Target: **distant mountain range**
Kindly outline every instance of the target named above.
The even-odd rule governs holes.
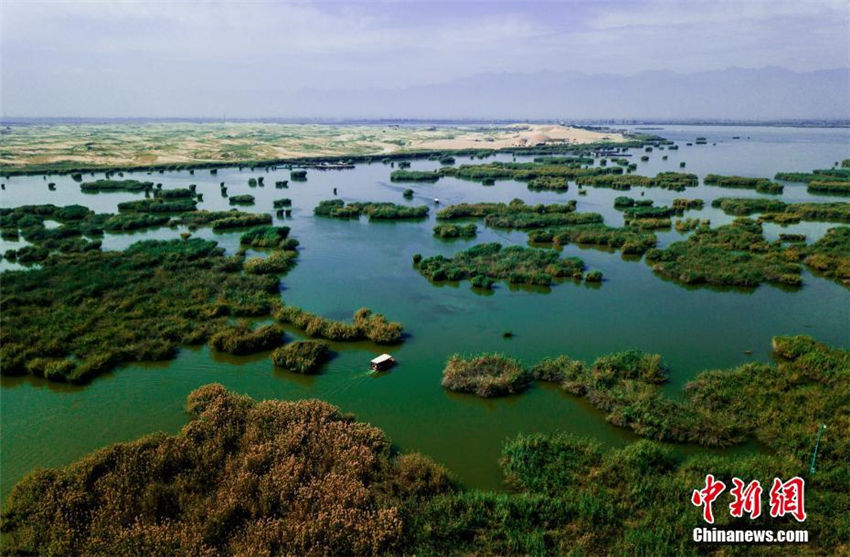
[[[774,67],[758,69],[733,68],[685,74],[668,71],[646,71],[631,76],[561,72],[482,74],[438,84],[397,89],[379,88],[363,90],[303,90],[297,93],[263,94],[255,106],[273,108],[277,113],[300,117],[393,118],[536,119],[641,119],[664,120],[695,119],[758,120],[799,119],[845,119],[850,117],[850,68],[801,72]]]
[[[723,70],[683,73],[668,71],[645,71],[632,75],[592,74],[576,72],[484,73],[436,84],[394,88],[385,87],[340,89],[300,88],[287,85],[286,79],[269,76],[268,82],[253,84],[230,79],[204,89],[203,96],[192,93],[181,83],[159,83],[156,88],[140,93],[135,83],[130,90],[111,84],[110,94],[99,106],[102,114],[78,113],[80,103],[78,98],[52,97],[53,93],[37,91],[52,117],[85,116],[83,120],[101,117],[193,119],[221,121],[226,114],[227,120],[338,121],[368,120],[519,121],[525,120],[612,121],[632,120],[648,122],[695,121],[844,121],[850,120],[850,68],[801,72],[775,67],[757,69],[728,68]],[[8,103],[2,122],[19,120],[22,115],[12,112],[13,103]]]

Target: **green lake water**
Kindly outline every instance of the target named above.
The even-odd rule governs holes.
[[[390,166],[378,163],[341,171],[309,171],[307,182],[290,182],[289,189],[275,189],[274,181],[289,178],[287,169],[266,172],[222,168],[215,177],[207,171],[126,175],[175,187],[197,184],[206,210],[230,208],[217,187],[224,180],[231,195],[250,193],[258,199],[251,212],[271,211],[272,200],[288,196],[293,202],[293,217],[275,221],[289,226],[301,245],[298,266],[281,280],[284,301],[330,318],[347,319],[364,305],[404,324],[409,336],[401,346],[382,347],[367,343],[334,344],[337,355],[318,376],[304,377],[274,369],[267,354],[245,357],[221,356],[204,347],[183,349],[174,361],[125,366],[80,388],[28,378],[3,378],[0,398],[0,488],[4,498],[13,484],[34,467],[64,465],[101,446],[158,431],[177,432],[187,419],[183,411],[186,395],[199,386],[213,381],[260,399],[321,398],[384,430],[402,451],[421,451],[451,469],[466,486],[501,489],[497,460],[503,441],[521,432],[566,430],[619,447],[637,437],[606,423],[601,412],[553,387],[536,385],[520,396],[489,400],[450,393],[440,387],[441,370],[449,354],[500,350],[531,364],[546,356],[565,354],[588,361],[606,353],[631,348],[662,354],[671,367],[670,396],[701,370],[732,367],[747,361],[769,361],[772,335],[807,334],[833,345],[850,348],[850,290],[804,271],[802,289],[785,289],[767,285],[749,291],[685,287],[656,277],[642,260],[625,261],[620,254],[568,245],[562,254],[580,256],[589,268],[602,270],[606,281],[598,288],[567,282],[545,289],[513,289],[502,283],[489,295],[473,291],[467,283],[434,285],[412,268],[412,253],[449,255],[480,241],[526,245],[526,234],[483,228],[475,240],[442,241],[432,237],[436,196],[442,206],[460,202],[523,200],[548,203],[577,199],[579,211],[600,211],[609,225],[622,225],[622,214],[612,208],[616,195],[643,196],[665,206],[675,197],[704,198],[707,208],[685,215],[711,219],[714,226],[734,220],[709,206],[714,197],[757,197],[757,193],[701,185],[684,193],[634,187],[629,193],[597,188],[580,197],[574,184],[567,193],[529,192],[524,184],[501,180],[493,187],[446,178],[434,184],[397,184],[389,182]],[[678,141],[679,151],[653,151],[648,162],[640,163],[641,150],[631,150],[640,174],[650,175],[688,163],[684,171],[771,177],[778,171],[811,171],[850,156],[850,137],[847,129],[820,129],[671,126],[653,133]],[[100,212],[115,212],[119,202],[142,197],[131,193],[83,194],[69,176],[7,178],[0,205],[7,207],[33,203],[84,204]],[[319,200],[331,198],[334,186],[343,201],[368,200],[432,205],[430,218],[417,222],[375,223],[317,218],[311,212]],[[121,249],[142,238],[177,238],[182,229],[163,229],[151,232],[105,236],[103,249]],[[765,224],[766,237],[775,240],[780,232],[804,232],[812,242],[834,224],[804,223],[783,228]],[[400,362],[390,373],[367,374],[368,360],[387,350]],[[779,199],[829,201],[841,198],[808,195],[803,184],[788,184]],[[202,229],[194,235],[218,240],[229,252],[237,249],[239,232],[219,235]],[[662,246],[686,237],[672,231],[657,233]],[[248,177],[264,175],[266,187],[248,188]],[[412,169],[436,168],[436,161],[414,161]],[[417,193],[412,201],[403,200],[402,191],[410,186]],[[708,137],[709,145],[685,146],[699,136]],[[22,245],[3,240],[0,251]],[[745,445],[731,450],[745,453],[755,449]],[[47,181],[57,182],[56,191],[48,191]],[[289,339],[303,336],[291,329]],[[502,339],[508,329],[516,337]],[[2,269],[18,268],[4,261]]]

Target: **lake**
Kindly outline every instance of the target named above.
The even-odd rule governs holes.
[[[231,208],[219,192],[219,182],[225,181],[230,195],[251,193],[257,202],[243,211],[271,211],[274,198],[292,198],[292,218],[279,219],[302,244],[297,267],[281,280],[284,302],[331,318],[347,320],[364,305],[404,324],[409,336],[401,346],[381,347],[368,343],[332,344],[338,354],[319,375],[307,377],[275,370],[267,354],[244,357],[222,356],[205,347],[183,349],[174,361],[124,366],[81,387],[35,379],[3,377],[0,392],[2,496],[32,468],[67,464],[98,447],[159,431],[176,433],[186,420],[183,410],[186,396],[198,386],[215,381],[259,399],[321,398],[384,430],[401,451],[420,451],[449,468],[468,487],[502,489],[497,461],[503,441],[521,432],[565,430],[617,447],[637,438],[631,432],[607,424],[602,413],[554,387],[536,385],[520,396],[489,400],[447,392],[439,386],[444,362],[453,353],[504,352],[530,365],[543,357],[564,354],[590,362],[602,354],[632,348],[662,354],[671,368],[670,396],[677,396],[682,386],[699,371],[770,359],[770,340],[773,335],[806,334],[838,347],[850,348],[850,290],[804,271],[802,289],[788,289],[767,285],[751,290],[687,287],[656,277],[643,260],[624,260],[620,254],[570,245],[562,253],[582,257],[588,269],[601,269],[606,280],[598,289],[569,281],[546,289],[512,288],[502,282],[488,295],[471,290],[469,283],[434,285],[412,266],[413,253],[448,255],[483,241],[526,246],[526,234],[479,227],[477,239],[445,241],[432,237],[436,197],[442,206],[463,202],[524,200],[529,203],[577,201],[578,211],[601,213],[610,226],[622,226],[622,213],[613,209],[613,199],[620,195],[653,199],[656,205],[668,205],[675,197],[702,198],[706,208],[685,215],[711,219],[712,227],[734,220],[709,204],[716,197],[761,197],[755,192],[700,185],[683,193],[634,187],[629,193],[593,187],[582,197],[573,183],[568,192],[530,192],[522,182],[498,181],[491,187],[446,177],[434,184],[390,183],[391,166],[375,162],[344,171],[308,171],[308,180],[276,190],[274,181],[289,178],[289,171],[203,170],[124,176],[162,183],[167,189],[195,184],[204,197],[199,208],[215,210]],[[640,162],[641,150],[631,149],[640,175],[679,170],[679,161],[686,161],[686,172],[772,177],[778,171],[811,171],[850,156],[850,130],[838,129],[719,126],[665,126],[652,132],[677,142],[679,151],[652,151],[649,162]],[[2,207],[41,203],[84,204],[100,212],[117,212],[117,203],[142,197],[132,193],[84,194],[69,176],[7,178],[0,200]],[[381,201],[432,206],[429,219],[414,222],[343,221],[312,216],[318,201],[333,198],[333,187],[344,201]],[[184,229],[164,229],[147,232],[105,235],[102,248],[118,250],[144,238],[175,239]],[[766,238],[773,241],[781,232],[802,232],[813,242],[835,223],[802,223],[784,228],[765,223]],[[390,373],[368,374],[368,360],[386,350],[400,362]],[[786,184],[783,201],[833,201],[841,198],[807,195],[805,184]],[[238,248],[239,233],[217,234],[202,228],[194,236],[215,239],[231,253]],[[660,247],[687,237],[673,230],[657,233]],[[436,169],[437,161],[413,161],[412,170]],[[265,176],[266,187],[248,187],[251,176]],[[685,146],[699,136],[707,137],[708,145]],[[405,188],[415,189],[413,201],[401,197]],[[3,251],[23,244],[3,240]],[[297,330],[288,330],[289,339],[303,337]],[[742,446],[730,450],[748,452],[758,448]],[[512,160],[508,154],[486,160]],[[56,182],[56,191],[48,191],[47,182]],[[3,269],[19,267],[3,260]]]

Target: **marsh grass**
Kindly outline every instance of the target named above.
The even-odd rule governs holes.
[[[542,230],[534,230],[529,232],[529,241],[533,243],[552,243],[557,247],[571,243],[617,249],[621,249],[623,254],[643,254],[649,249],[655,247],[657,240],[656,236],[650,231],[646,231],[629,227],[615,228],[600,224],[592,224]]]
[[[713,174],[707,174],[704,179],[704,183],[710,185],[727,188],[752,189],[760,193],[771,194],[781,194],[784,189],[782,185],[774,182],[766,178],[755,178],[736,176],[724,176]]]
[[[477,226],[474,224],[460,225],[444,223],[436,225],[433,230],[435,236],[445,239],[460,238],[471,238],[476,236],[477,232]]]
[[[473,285],[482,288],[492,286],[492,281],[505,280],[511,284],[549,286],[558,278],[581,278],[584,265],[578,257],[561,258],[556,251],[516,246],[504,247],[496,242],[477,245],[457,253],[451,259],[440,255],[422,259],[417,265],[420,272],[432,281],[451,281],[468,280],[473,281]]]
[[[327,343],[319,340],[305,340],[292,342],[274,350],[270,356],[276,366],[301,374],[312,374],[317,372],[325,362],[330,359],[331,353]]]
[[[532,379],[532,374],[522,366],[519,361],[500,354],[491,354],[485,353],[474,357],[465,358],[458,354],[451,355],[444,369],[441,383],[443,387],[456,392],[472,393],[480,397],[486,398],[516,394],[524,390],[530,383]]]
[[[248,323],[243,321],[235,325],[222,328],[210,337],[209,345],[216,350],[236,355],[246,355],[271,350],[283,344],[283,333],[280,327],[275,325],[267,325],[252,329]]]
[[[754,287],[765,282],[796,286],[801,284],[801,266],[779,246],[770,244],[764,238],[760,224],[749,219],[739,218],[734,223],[716,228],[700,227],[685,241],[675,242],[666,248],[649,250],[646,257],[654,272],[688,284],[706,283],[724,286]]]
[[[321,201],[314,210],[314,214],[320,216],[345,219],[352,218],[358,218],[362,215],[367,215],[370,220],[401,220],[422,219],[427,217],[429,210],[427,206],[409,206],[386,202],[353,202],[347,204],[340,199]]]
[[[289,323],[302,330],[309,336],[329,340],[342,341],[368,340],[380,344],[394,344],[400,342],[403,338],[403,324],[396,322],[390,322],[381,314],[376,314],[367,308],[362,308],[356,311],[352,323],[347,323],[325,318],[296,307],[281,305],[274,310],[273,315],[276,320],[282,323]]]

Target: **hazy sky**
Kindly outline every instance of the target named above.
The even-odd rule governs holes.
[[[2,0],[0,47],[2,70],[2,113],[7,116],[208,116],[229,112],[234,115],[297,116],[304,89],[341,90],[406,87],[433,84],[490,72],[579,72],[627,74],[659,69],[689,72],[737,67],[779,66],[799,71],[850,66],[850,4],[847,0],[741,1],[444,2],[414,1],[362,2],[91,2]],[[276,96],[288,99],[283,115],[280,107],[250,104]]]

